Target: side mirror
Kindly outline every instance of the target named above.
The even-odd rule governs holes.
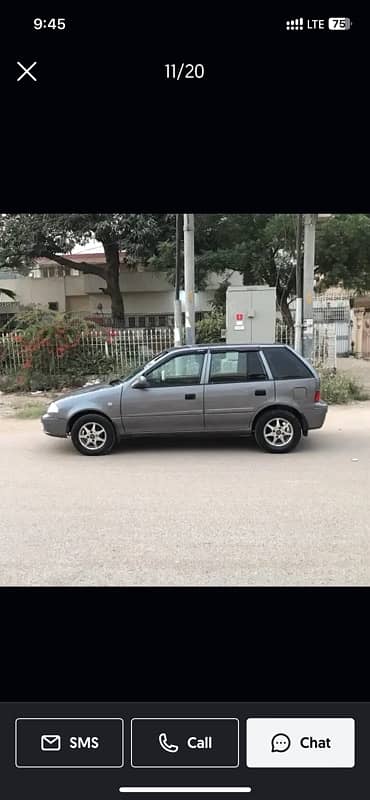
[[[143,389],[148,388],[149,384],[145,376],[143,375],[142,375],[134,381],[131,386],[132,388]]]

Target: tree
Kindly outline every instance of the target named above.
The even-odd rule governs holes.
[[[235,270],[243,275],[243,284],[264,284],[276,287],[277,302],[285,322],[292,326],[293,322],[289,307],[289,300],[295,293],[296,234],[296,215],[252,214],[215,214],[211,215],[195,215],[195,264],[196,286],[198,290],[204,288],[208,275],[212,272],[223,276],[222,287],[219,294],[225,293],[227,279]],[[157,255],[152,258],[151,262],[157,269],[166,270],[169,277],[173,278],[174,252],[174,238],[159,244]]]
[[[175,261],[175,215],[128,214],[21,214],[0,216],[0,266],[26,271],[34,264],[36,258],[44,256],[65,267],[72,267],[86,274],[97,274],[106,284],[106,293],[111,297],[113,317],[123,320],[123,301],[119,283],[120,255],[124,249],[128,266],[142,261],[166,273],[169,279],[174,283]],[[211,271],[222,276],[216,303],[222,308],[228,279],[234,271],[241,273],[244,285],[263,284],[276,287],[277,303],[285,323],[293,325],[289,304],[295,295],[296,237],[297,216],[288,214],[199,214],[195,216],[195,267],[196,289],[204,289]],[[370,216],[365,214],[335,215],[317,226],[316,272],[320,277],[320,286],[342,284],[359,292],[370,289]],[[68,256],[75,245],[87,243],[93,236],[101,243],[105,254],[105,263],[74,262]]]
[[[295,292],[296,236],[296,217],[292,215],[277,215],[257,214],[255,215],[223,215],[218,223],[216,234],[218,247],[212,252],[203,251],[198,258],[198,263],[202,269],[220,273],[227,269],[241,273],[244,285],[263,284],[276,287],[277,304],[286,323],[292,327],[293,322],[289,306],[289,301]]]
[[[264,284],[276,287],[277,300],[283,319],[290,327],[294,325],[289,305],[296,293],[296,238],[297,216],[286,214],[219,214],[215,215],[195,215],[195,269],[197,289],[203,289],[210,271],[224,276],[218,294],[219,306],[225,296],[227,278],[234,271],[241,273],[244,284]],[[319,279],[319,288],[340,283],[345,287],[360,291],[370,290],[370,214],[351,214],[346,215],[336,215],[317,225],[315,272]],[[173,274],[174,254],[174,238],[159,244],[158,253],[151,261],[158,269],[165,269],[170,278]]]
[[[13,300],[14,300],[16,296],[15,292],[14,292],[11,290],[0,287],[0,295],[3,294]]]
[[[85,274],[93,274],[99,276],[106,284],[105,292],[111,297],[112,316],[118,321],[124,321],[124,305],[119,283],[120,255],[124,250],[126,260],[129,265],[146,260],[155,253],[160,236],[169,237],[170,218],[165,215],[137,214],[116,214],[27,214],[5,215],[0,220],[0,267],[12,268],[22,272],[29,270],[37,258],[44,257],[52,260],[63,267],[76,269]],[[74,262],[68,256],[76,245],[83,245],[93,238],[102,244],[105,256],[105,263]]]
[[[357,292],[362,292],[370,289],[370,216],[365,214],[335,215],[326,222],[317,226],[316,259],[316,273],[319,277],[319,288],[324,289],[331,285],[342,284],[344,288],[352,289]]]

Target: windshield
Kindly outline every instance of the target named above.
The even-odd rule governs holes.
[[[168,350],[164,350],[149,361],[137,367],[131,372],[127,375],[119,377],[121,381],[126,382],[145,369],[148,368],[158,361],[161,357],[167,354]]]

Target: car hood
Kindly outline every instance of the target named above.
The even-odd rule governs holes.
[[[72,397],[76,397],[82,395],[90,394],[94,394],[102,390],[106,389],[112,390],[113,386],[107,383],[103,384],[97,384],[87,387],[80,388],[61,396],[57,398],[55,402],[61,403],[65,400],[67,400]]]

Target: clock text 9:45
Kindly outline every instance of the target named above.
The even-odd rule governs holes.
[[[180,64],[165,64],[165,78],[179,81],[181,79],[201,79],[205,77],[205,68],[203,64],[186,64],[184,63]]]

